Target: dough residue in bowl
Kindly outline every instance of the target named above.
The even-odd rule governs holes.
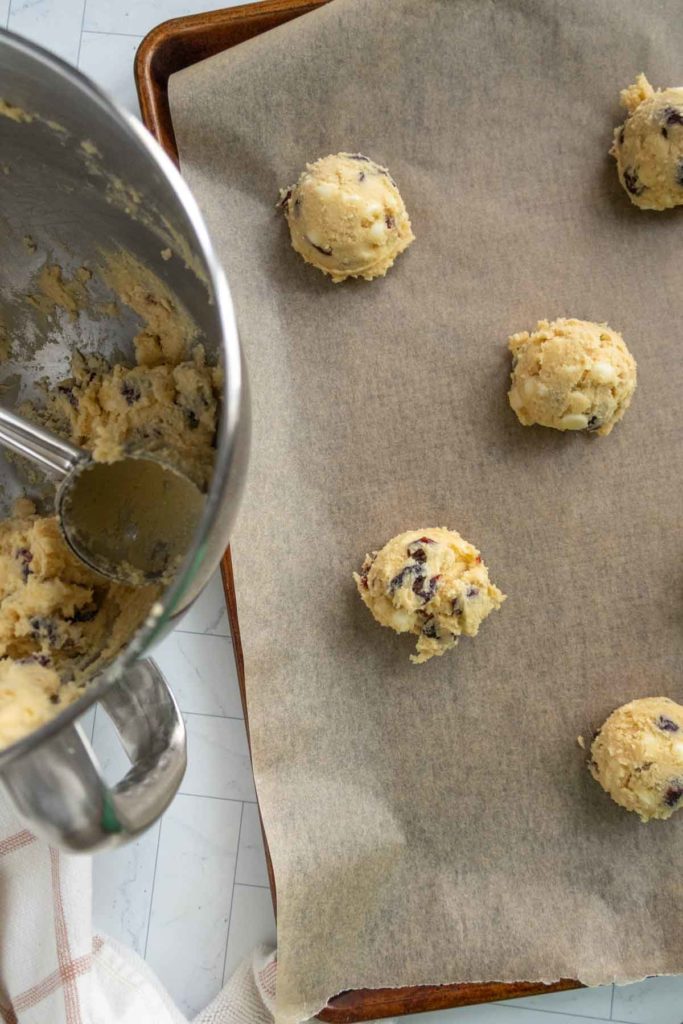
[[[201,490],[207,490],[212,475],[222,378],[221,369],[209,365],[194,323],[155,274],[125,252],[105,257],[104,276],[119,300],[137,313],[142,324],[134,339],[136,365],[109,362],[99,355],[74,352],[70,377],[46,387],[43,405],[23,405],[20,411],[92,454],[95,461],[112,462],[133,451],[152,452],[187,474]],[[133,588],[115,583],[91,570],[73,554],[63,539],[56,518],[39,514],[30,499],[17,502],[12,516],[0,522],[0,749],[18,740],[51,719],[81,695],[88,681],[114,658],[142,624],[162,589],[158,584]],[[87,287],[92,275],[84,269],[74,290],[70,276],[46,265],[38,276],[39,299],[29,297],[47,317],[59,307],[74,321],[89,302]]]

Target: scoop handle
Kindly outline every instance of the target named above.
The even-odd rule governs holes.
[[[0,446],[22,455],[59,479],[64,479],[73,469],[90,458],[87,453],[21,416],[0,406]]]
[[[0,782],[29,828],[49,843],[75,853],[115,848],[137,836],[157,820],[176,794],[186,768],[186,733],[180,710],[163,676],[153,661],[148,659],[136,663],[100,697],[100,706],[111,719],[131,763],[130,771],[115,786],[108,785],[90,745],[77,724],[67,723],[55,734],[3,766]]]

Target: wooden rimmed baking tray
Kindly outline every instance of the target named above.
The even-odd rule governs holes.
[[[142,42],[136,56],[135,74],[143,121],[174,162],[178,164],[178,154],[168,98],[168,80],[172,74],[319,7],[329,0],[266,0],[261,2],[170,20],[153,29]],[[340,1024],[467,1005],[580,987],[578,981],[561,980],[549,985],[526,982],[506,983],[490,982],[469,984],[349,991],[336,996],[318,1016],[321,1020]],[[235,590],[229,549],[222,560],[222,573],[236,658],[239,683],[247,728],[246,686]],[[266,837],[264,837],[272,897],[276,900],[275,882]]]

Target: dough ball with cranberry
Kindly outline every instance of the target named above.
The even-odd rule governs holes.
[[[683,803],[683,707],[666,697],[649,697],[635,700],[616,709],[607,719],[592,741],[590,768],[593,776],[617,804],[640,815],[642,821],[669,818]]]
[[[352,277],[361,277],[368,280],[385,275],[399,254],[405,250],[414,238],[406,209],[397,187],[387,169],[360,154],[339,153],[322,158],[308,165],[295,184],[282,192],[280,201],[288,223],[293,247],[304,259],[327,275],[336,283]]]
[[[636,364],[620,334],[603,324],[580,320],[560,318],[552,322],[539,321],[535,331],[517,333],[508,340],[513,360],[509,401],[519,420],[525,426],[537,424],[563,431],[587,431],[602,435],[609,434],[628,408],[636,386]]]
[[[443,528],[430,528],[405,532],[389,541],[380,551],[366,557],[360,572],[354,575],[359,594],[377,621],[399,633],[410,633],[417,636],[417,654],[410,657],[414,663],[422,663],[455,647],[460,635],[475,636],[482,622],[494,610],[498,609],[506,596],[489,580],[488,570],[477,549],[454,531]]]
[[[615,130],[611,153],[616,159],[619,178],[632,203],[642,209],[659,211],[683,204],[683,88],[654,89],[642,73],[633,85],[622,91],[621,102],[627,111],[626,121]]]

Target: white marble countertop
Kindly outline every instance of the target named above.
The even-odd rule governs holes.
[[[275,926],[268,886],[244,724],[221,585],[217,576],[178,628],[155,653],[181,705],[189,736],[189,765],[180,792],[161,821],[136,842],[115,853],[101,855],[95,859],[95,926],[134,948],[153,966],[183,1011],[191,1017],[212,998],[243,956],[260,940],[275,941]],[[128,109],[139,114],[131,65],[137,46],[147,31],[165,19],[212,8],[206,0],[0,0],[0,24],[31,38],[82,69]],[[432,1024],[579,1024],[588,1020],[627,1022],[631,1024],[683,1024],[683,977],[652,979],[635,985],[569,992],[428,1015]],[[90,714],[86,725],[95,749],[112,780],[121,776],[126,761],[104,714]]]

